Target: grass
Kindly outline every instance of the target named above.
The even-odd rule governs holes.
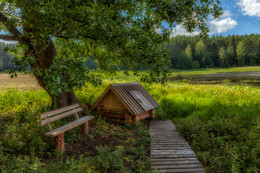
[[[90,135],[85,138],[78,134],[79,129],[72,130],[65,134],[67,153],[61,156],[55,152],[52,141],[42,135],[47,129],[38,125],[38,116],[43,112],[50,110],[50,100],[45,91],[37,87],[29,88],[34,79],[30,78],[26,81],[19,76],[17,80],[23,81],[23,86],[19,88],[22,83],[14,81],[13,88],[0,84],[0,130],[0,170],[16,170],[20,172],[36,171],[45,172],[138,172],[150,171],[149,154],[149,133],[146,125],[133,126],[104,119],[97,115],[96,121],[91,129]],[[260,88],[243,85],[210,85],[188,84],[189,80],[185,80],[181,83],[151,84],[141,83],[161,105],[156,112],[156,117],[161,120],[170,119],[176,123],[178,129],[191,145],[200,160],[205,167],[207,172],[259,172],[260,145]],[[89,108],[110,83],[139,81],[139,77],[125,76],[121,71],[118,76],[105,76],[101,86],[95,87],[88,84],[80,90],[74,91],[85,110]],[[250,70],[255,71],[260,67],[246,68],[237,68],[205,70],[205,72],[214,72],[238,70]],[[199,73],[195,71],[190,73]]]

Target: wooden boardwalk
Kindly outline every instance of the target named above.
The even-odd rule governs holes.
[[[191,148],[187,142],[176,130],[174,124],[170,121],[150,121],[150,136],[152,137],[151,142],[151,160],[152,170],[155,172],[172,172],[177,173],[200,172],[205,172],[204,168],[198,160],[194,152]]]

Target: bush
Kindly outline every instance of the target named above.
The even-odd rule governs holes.
[[[194,69],[199,69],[200,68],[200,64],[199,61],[192,61],[192,63],[191,68]]]

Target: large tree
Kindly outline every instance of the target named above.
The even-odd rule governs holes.
[[[15,41],[19,42],[19,48],[14,52],[18,55],[15,61],[19,66],[20,70],[24,70],[23,66],[29,65],[38,82],[49,94],[54,102],[58,103],[57,107],[62,107],[76,102],[76,98],[73,91],[73,87],[78,86],[82,86],[86,80],[95,84],[97,81],[94,74],[89,72],[84,65],[85,58],[90,58],[99,64],[100,70],[113,71],[117,69],[130,69],[137,73],[142,68],[146,69],[151,80],[164,78],[155,78],[162,75],[165,78],[168,72],[167,65],[169,64],[167,52],[162,47],[162,43],[169,39],[170,32],[171,28],[166,28],[164,23],[168,23],[172,27],[181,23],[190,31],[199,28],[205,35],[208,31],[206,26],[207,16],[211,14],[217,18],[221,13],[218,0],[145,0],[141,1],[137,0],[61,0],[0,0],[0,6],[0,39]]]

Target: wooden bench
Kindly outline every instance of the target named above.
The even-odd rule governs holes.
[[[79,119],[78,112],[84,111],[83,110],[79,104],[74,104],[69,106],[58,109],[53,111],[47,112],[43,114],[40,115],[40,125],[42,126],[48,124],[50,131],[44,134],[45,136],[52,137],[54,140],[56,147],[56,149],[60,152],[64,153],[65,152],[64,139],[64,132],[65,132],[77,126],[81,125],[81,132],[83,135],[87,135],[89,131],[88,129],[89,125],[89,123],[87,123],[95,117],[93,116],[84,116],[80,118]],[[70,115],[74,115],[76,120],[55,129],[52,129],[51,125],[50,123],[63,118],[70,116]]]

